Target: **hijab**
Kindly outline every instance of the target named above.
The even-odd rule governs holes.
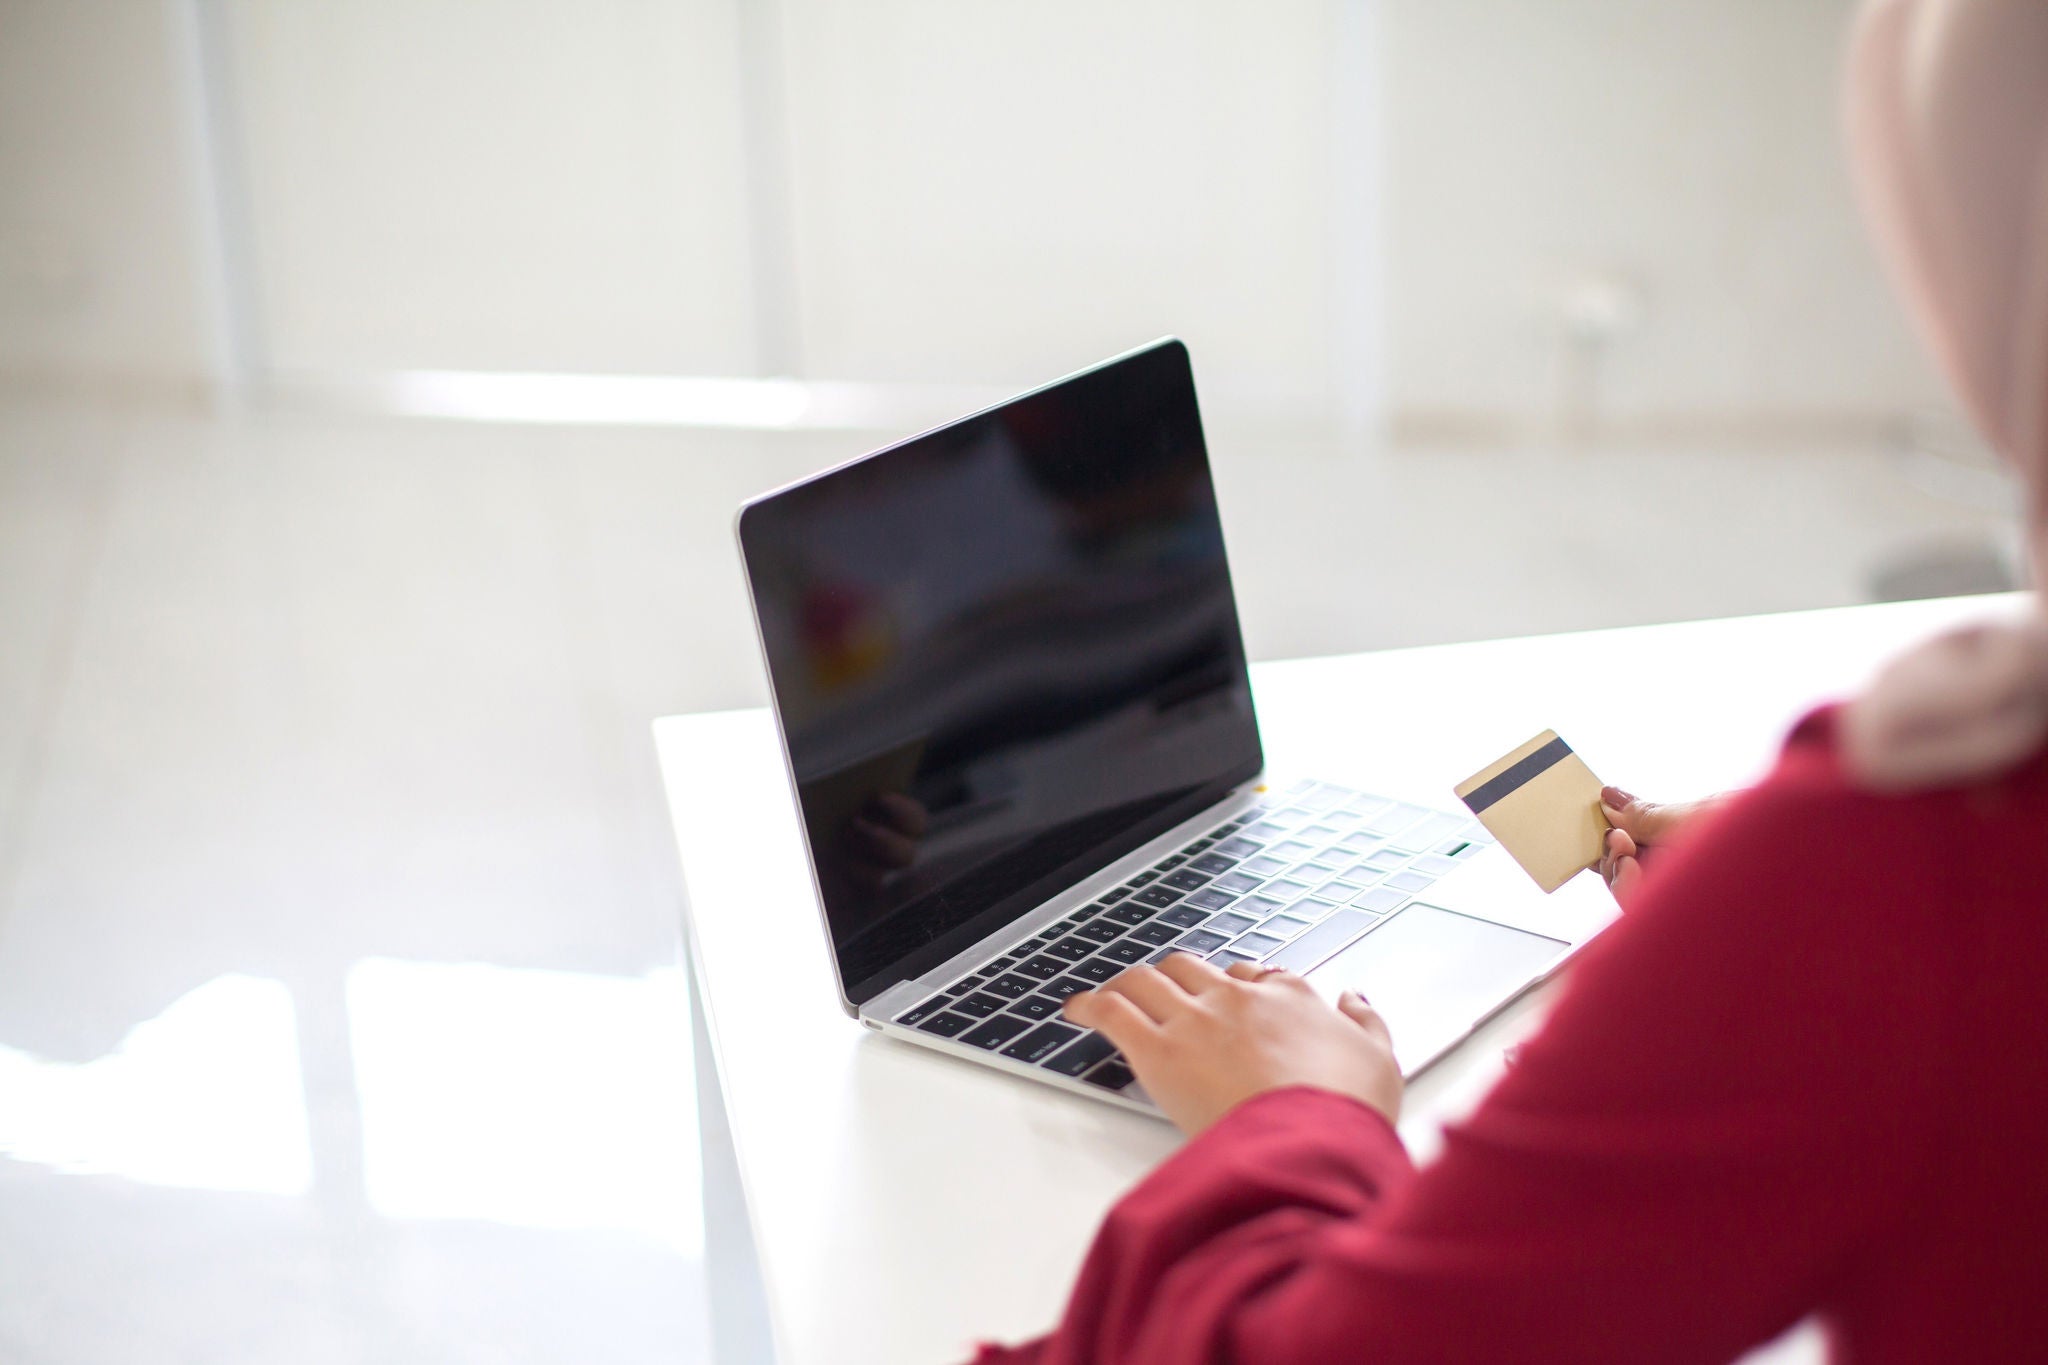
[[[1881,251],[1923,338],[1976,428],[2021,478],[2033,573],[2048,567],[2048,4],[2041,0],[1869,0],[1857,23],[1848,72],[1850,138],[1863,202]],[[2019,619],[1968,626],[1928,642],[1886,667],[1866,693],[1842,711],[1842,755],[1851,773],[1872,789],[1904,790],[1985,780],[2020,764],[2048,743],[2048,616],[2037,590]]]

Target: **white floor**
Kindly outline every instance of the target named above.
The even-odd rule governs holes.
[[[0,1359],[25,1362],[706,1359],[688,1057],[674,964],[679,889],[646,735],[656,714],[757,704],[761,688],[727,527],[742,497],[863,449],[866,437],[549,429],[270,416],[223,422],[17,403],[0,410],[0,1285]],[[1919,492],[1877,451],[1341,452],[1322,440],[1223,430],[1211,437],[1250,649],[1269,657],[1860,601],[1886,558],[1925,543],[2002,535],[2004,516]],[[592,1055],[593,1019],[635,1044]]]

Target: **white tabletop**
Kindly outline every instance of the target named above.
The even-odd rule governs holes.
[[[688,934],[700,1005],[780,1362],[790,1365],[957,1361],[977,1338],[1017,1339],[1051,1326],[1102,1213],[1179,1141],[1166,1124],[875,1035],[841,1012],[774,731],[765,711],[664,718],[655,734],[689,895]],[[1256,665],[1252,679],[1271,772],[1316,777],[1433,805],[1452,805],[1451,784],[1544,728],[1557,728],[1605,779],[1654,799],[1713,791],[1750,780],[1768,763],[1788,723],[1812,703],[1850,691],[1884,658],[1941,626],[2011,608],[2005,600],[1973,598],[1627,629]],[[1495,1020],[1409,1090],[1400,1131],[1420,1160],[1434,1154],[1443,1123],[1468,1109],[1500,1073],[1502,1049],[1534,1029],[1543,1003],[1534,995]]]

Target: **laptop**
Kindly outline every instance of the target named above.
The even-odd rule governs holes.
[[[844,1009],[895,1039],[1123,1106],[1157,1112],[1109,1040],[1063,1021],[1062,1000],[1173,952],[1292,968],[1327,995],[1358,988],[1386,1018],[1399,1064],[1410,1077],[1566,961],[1616,913],[1598,878],[1582,877],[1546,898],[1467,814],[1381,797],[1346,782],[1268,776],[1187,349],[1169,338],[766,495],[740,509],[737,532],[779,730]],[[1361,697],[1352,725],[1399,724]]]

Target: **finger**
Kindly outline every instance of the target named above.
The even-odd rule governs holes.
[[[1072,1023],[1101,1032],[1121,1051],[1135,1062],[1150,1056],[1157,1043],[1157,1025],[1124,995],[1104,990],[1093,990],[1074,994],[1064,1003],[1063,1014]]]
[[[1616,860],[1614,875],[1609,880],[1610,887],[1617,901],[1626,908],[1630,901],[1638,893],[1642,879],[1641,862],[1633,856]]]
[[[1100,989],[1104,992],[1116,993],[1126,997],[1152,1020],[1164,1023],[1192,1008],[1193,998],[1176,983],[1151,966],[1139,966],[1125,970]]]
[[[929,814],[923,804],[905,794],[893,792],[875,794],[870,804],[881,818],[886,820],[893,828],[913,837],[923,836],[929,828]]]
[[[1209,963],[1185,952],[1174,952],[1157,964],[1157,970],[1191,995],[1199,995],[1224,983],[1225,974]]]
[[[1256,982],[1274,973],[1277,969],[1258,962],[1236,961],[1227,970],[1227,975],[1236,979],[1249,982]]]
[[[1389,1032],[1383,1019],[1359,992],[1347,990],[1339,996],[1337,1004],[1340,1013],[1386,1042],[1391,1042]]]

